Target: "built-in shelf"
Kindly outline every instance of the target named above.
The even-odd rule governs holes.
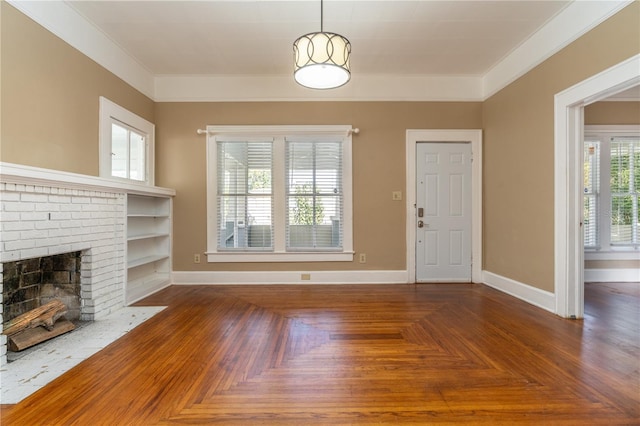
[[[129,194],[127,198],[127,275],[126,300],[128,304],[132,303],[170,284],[171,258],[171,198],[163,196],[150,196]]]
[[[141,258],[139,258],[128,261],[127,265],[129,269],[135,268],[140,266],[145,265],[152,263],[154,263],[160,260],[167,259],[170,257],[167,255],[152,255],[154,256],[149,256]]]
[[[133,241],[142,239],[159,238],[163,237],[167,237],[170,235],[167,233],[159,233],[153,234],[155,233],[151,233],[149,234],[145,234],[129,236],[127,239],[129,241]]]

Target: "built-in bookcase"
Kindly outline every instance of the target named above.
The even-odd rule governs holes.
[[[137,195],[129,194],[127,198],[127,279],[125,297],[128,305],[170,284],[171,260],[171,197]]]

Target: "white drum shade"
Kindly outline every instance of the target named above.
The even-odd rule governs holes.
[[[317,32],[304,35],[297,39],[293,44],[294,56],[294,77],[297,83],[312,89],[329,89],[339,87],[347,83],[351,77],[349,60],[351,48],[350,42],[344,37],[338,34],[325,32]]]

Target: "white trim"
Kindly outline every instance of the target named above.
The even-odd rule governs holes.
[[[331,252],[288,252],[284,251],[254,252],[247,251],[243,252],[229,252],[217,251],[215,252],[206,252],[207,258],[207,262],[212,263],[256,262],[349,262],[353,261],[354,251],[347,252],[343,251]]]
[[[208,136],[221,136],[230,138],[234,140],[246,140],[247,137],[259,138],[259,140],[271,140],[270,136],[291,136],[292,133],[298,135],[308,135],[312,136],[325,135],[333,136],[338,135],[350,136],[354,128],[350,125],[236,125],[223,125],[221,126],[211,125],[206,126],[206,132]]]
[[[154,75],[92,23],[64,1],[31,1],[7,0],[10,4],[51,32],[153,100],[159,102],[182,101],[338,101],[483,101],[632,2],[631,0],[587,1],[573,1],[537,32],[482,76],[392,75],[365,75],[354,73],[351,82],[342,88],[328,91],[308,91],[295,84],[292,75],[243,75]]]
[[[584,314],[583,258],[584,254],[580,224],[582,217],[582,151],[584,122],[583,115],[584,106],[640,84],[640,53],[555,95],[554,168],[554,247],[555,258],[554,277],[556,303],[556,312],[559,316],[582,318]]]
[[[482,245],[482,166],[483,162],[482,153],[482,130],[458,130],[450,129],[422,130],[408,129],[406,133],[406,238],[407,244],[406,249],[408,277],[409,282],[415,282],[416,273],[415,242],[416,217],[415,213],[416,195],[415,191],[416,173],[416,143],[421,142],[470,142],[473,160],[472,170],[472,282],[482,282],[482,264],[483,260]]]
[[[125,182],[122,181],[49,169],[35,167],[17,164],[0,162],[0,182],[6,183],[31,185],[40,186],[56,186],[64,188],[82,190],[97,190],[107,192],[114,192],[119,193],[124,192],[132,194],[147,195],[175,196],[176,191],[172,189]]]
[[[585,250],[584,255],[584,260],[611,260],[615,261],[624,260],[640,260],[640,249],[632,251],[627,249],[626,250],[614,251],[597,251]]]
[[[482,77],[483,93],[483,100],[485,100],[541,63],[634,1],[630,0],[610,0],[608,1],[573,1],[544,26],[497,64]]]
[[[34,1],[6,0],[10,4],[46,29],[138,90],[151,99],[154,97],[154,76],[135,59],[125,51],[104,33],[64,1]]]
[[[640,282],[640,269],[634,268],[626,268],[616,269],[610,268],[612,269],[585,269],[584,274],[584,282]]]
[[[349,84],[330,90],[311,91],[295,83],[292,75],[281,76],[265,75],[250,76],[246,75],[158,75],[155,79],[155,100],[159,102],[188,102],[285,101],[482,101],[481,79],[477,76],[384,75],[365,75],[354,73]]]
[[[229,284],[357,284],[407,284],[407,271],[397,270],[388,270],[370,271],[359,270],[357,271],[238,271],[174,271],[172,275],[172,282],[177,285],[194,284],[206,284],[210,285]],[[302,274],[310,274],[309,280],[302,280]]]
[[[485,270],[483,273],[483,283],[487,285],[533,305],[541,308],[550,312],[554,312],[555,304],[555,298],[553,293],[546,291],[537,288],[493,273]]]
[[[207,183],[207,262],[220,262],[353,262],[353,206],[352,183],[352,134],[355,130],[349,125],[268,125],[218,126],[209,125],[206,127]],[[342,139],[342,182],[343,186],[342,207],[342,246],[340,250],[308,252],[287,251],[285,237],[285,212],[283,207],[285,194],[284,169],[286,136],[320,137],[328,136]],[[218,250],[217,184],[217,156],[216,141],[221,140],[226,141],[231,140],[244,141],[255,138],[273,141],[273,184],[274,222],[273,251],[234,251]]]
[[[146,176],[144,184],[153,186],[155,182],[155,125],[145,119],[100,95],[99,100],[99,173],[101,177],[127,182],[136,182],[136,180],[112,177],[112,123],[116,121],[137,130],[145,136],[146,142],[145,158]]]

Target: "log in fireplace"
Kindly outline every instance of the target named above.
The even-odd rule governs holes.
[[[59,299],[66,305],[67,309],[66,319],[73,321],[80,319],[82,302],[81,297],[81,275],[82,251],[77,251],[49,256],[3,263],[3,313],[3,320],[5,324],[16,317],[41,306],[54,299]]]

